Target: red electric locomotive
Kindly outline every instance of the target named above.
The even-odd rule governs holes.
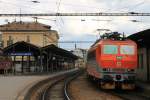
[[[117,88],[126,89],[134,89],[135,85],[134,83],[135,79],[135,74],[137,66],[137,46],[135,42],[131,40],[124,39],[122,40],[109,39],[111,38],[107,39],[102,39],[100,40],[91,47],[88,52],[87,61],[87,72],[89,77],[97,81],[101,87],[101,88],[108,89],[113,89]]]

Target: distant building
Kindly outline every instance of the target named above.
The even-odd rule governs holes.
[[[86,54],[86,50],[84,49],[77,48],[73,50],[72,49],[72,53],[77,56],[83,58],[84,58],[85,54]]]
[[[74,55],[75,55],[79,57],[79,58],[76,62],[76,67],[85,67],[86,58],[87,52],[87,50],[85,49],[77,48],[71,51]]]
[[[133,34],[128,37],[129,38],[136,42],[138,46],[138,62],[137,75],[137,79],[139,80],[146,81],[150,81],[150,29],[146,30]]]
[[[53,30],[51,30],[51,26],[50,26],[36,22],[25,22],[19,21],[21,22],[16,22],[8,23],[4,25],[0,25],[0,31],[2,36],[0,37],[1,39],[0,46],[2,47],[6,47],[10,45],[19,41],[23,41],[31,43],[37,46],[43,47],[47,45],[52,44],[57,45],[59,37],[57,31]]]

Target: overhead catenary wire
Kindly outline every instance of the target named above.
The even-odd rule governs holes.
[[[62,34],[61,28],[62,30],[63,28],[64,22],[62,18],[58,16],[56,16],[56,22],[55,20],[56,27],[57,27],[60,34]],[[61,4],[61,0],[57,1],[59,2],[56,2],[57,9],[57,13],[59,13]],[[59,19],[60,19],[60,20],[59,21]],[[63,25],[62,26],[62,24],[63,24]]]
[[[38,8],[34,8],[34,6],[29,5],[31,4],[25,4],[25,2],[21,4],[24,4],[22,5],[21,6],[19,2],[19,4],[11,2],[5,1],[6,0],[1,0],[1,3],[14,5],[15,6],[21,8],[19,7],[24,7],[29,8],[38,9],[38,11],[41,9],[41,12],[42,10],[42,12],[46,10],[47,9],[42,9],[40,7],[40,9]],[[90,8],[90,7],[94,8],[93,7],[97,9],[100,9],[105,12],[109,11],[113,11],[109,9],[110,10],[103,9],[105,8],[100,8],[95,6],[87,5],[80,3],[82,4],[77,4],[67,3],[63,2],[60,0],[58,1],[61,1],[61,4],[65,5],[70,5],[74,7],[81,7],[79,6],[84,7]],[[134,9],[139,6],[143,5],[144,4],[149,2],[145,0],[143,1],[138,3],[130,7],[130,6],[131,5],[120,8],[117,8],[117,11],[119,11],[123,9],[127,8],[129,12],[131,9]],[[41,2],[37,5],[45,3],[43,2]],[[53,3],[55,2],[52,1],[47,1]],[[54,12],[54,10],[50,11],[53,12]],[[17,1],[21,2],[19,0]],[[57,4],[61,5],[60,4],[60,3]],[[48,9],[47,11],[49,11]],[[33,2],[32,3],[33,5]]]
[[[146,0],[143,0],[143,1],[134,5],[130,7],[131,6],[127,6],[120,9],[122,9],[127,8],[128,10],[129,11],[137,8],[137,7],[142,5],[145,4]]]
[[[61,2],[62,0],[59,0],[57,8],[57,12],[58,14],[60,10]],[[60,21],[64,26],[64,22],[61,16],[57,18],[61,20]]]
[[[33,7],[29,5],[29,6],[25,4],[25,5],[21,5],[20,4],[19,5],[15,3],[11,3],[11,2],[3,1],[3,0],[1,2],[6,4],[12,4],[12,5],[15,5],[15,6],[20,8],[20,6],[23,6],[28,8]],[[57,7],[58,9],[56,13],[58,14],[58,12],[60,8],[60,4],[63,4],[63,2],[61,0],[59,0],[59,2],[58,2],[58,7]],[[136,7],[141,5],[145,3],[145,0],[143,1],[134,5],[133,5],[133,7]],[[135,16],[148,16],[144,14],[144,15],[135,15]],[[76,16],[85,16],[84,14],[83,15],[76,15]],[[131,15],[128,14],[128,15],[124,15],[124,16],[131,16]],[[68,16],[75,16],[75,15],[68,15]],[[115,16],[122,16],[122,15],[115,15]],[[63,16],[63,15],[57,15],[57,16]],[[90,16],[95,16],[95,15],[90,15]],[[127,7],[127,8],[130,8],[130,7]],[[123,8],[120,8],[120,9],[123,9]],[[89,15],[86,15],[86,16],[89,16]],[[113,15],[110,15],[113,16]],[[38,8],[38,9],[40,9]],[[87,6],[88,7],[88,6]],[[24,9],[23,9],[24,10]],[[45,10],[45,9],[44,9]],[[52,16],[52,15],[51,15]],[[97,16],[97,15],[96,15]],[[102,15],[101,15],[102,16]],[[105,16],[105,15],[104,15]],[[133,15],[132,16],[133,16]]]
[[[60,41],[57,43],[92,43],[96,41],[94,41]]]
[[[23,5],[15,3],[10,2],[5,0],[6,1],[2,0],[0,2],[1,3],[5,4],[8,5],[6,4],[19,8],[19,9],[23,7],[24,7],[26,8],[21,10],[23,11],[27,11],[24,9],[30,9],[31,10],[32,9],[37,10],[43,12],[43,9],[45,12],[45,8],[41,9],[40,7],[40,9],[36,7],[29,5],[25,5],[27,4],[22,3]],[[47,10],[48,13],[50,10]],[[53,11],[51,10],[51,12],[55,12]],[[30,2],[31,2],[31,1],[30,0]],[[7,10],[8,10],[8,9],[7,8]],[[5,12],[6,12],[6,11],[5,10]]]
[[[121,8],[109,9],[104,12],[116,11],[123,12],[125,11],[123,10],[127,10],[125,12],[128,11],[132,11],[138,7],[146,3],[146,0],[143,0],[143,1],[136,3],[133,5],[126,5],[122,7],[123,6],[119,7]],[[121,4],[122,2],[123,4],[122,0],[119,0],[120,6]],[[148,2],[147,1],[147,3],[148,3]]]

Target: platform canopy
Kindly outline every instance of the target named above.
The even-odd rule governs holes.
[[[79,58],[78,57],[70,52],[70,51],[65,50],[56,46],[52,44],[50,45],[48,45],[42,48],[43,51],[50,52],[53,54],[55,54],[62,57],[70,58],[75,60]]]
[[[10,45],[7,47],[3,49],[4,54],[15,56],[27,56],[36,55],[40,55],[40,47],[33,45],[33,44],[22,41],[20,41],[15,43],[11,45]]]
[[[142,47],[140,46],[144,47],[142,46],[146,47],[150,47],[150,29],[145,30],[131,35],[127,37],[130,39],[136,42],[138,45],[138,46]]]
[[[19,41],[21,42],[17,42],[3,49],[4,54],[15,56],[28,56],[35,55],[37,56],[41,54],[39,53],[46,52],[48,54],[50,53],[54,55],[60,56],[62,57],[76,60],[78,57],[73,54],[69,51],[65,50],[54,45],[53,44],[45,46],[46,47],[39,47],[30,43],[25,42],[23,41]]]

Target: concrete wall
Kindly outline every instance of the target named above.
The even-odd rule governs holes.
[[[138,62],[137,75],[137,79],[143,81],[147,81],[148,76],[147,78],[148,70],[150,74],[150,67],[149,65],[149,70],[147,69],[148,65],[147,63],[149,63],[150,66],[150,58],[148,62],[147,55],[147,49],[145,48],[139,48],[138,51]],[[150,56],[150,48],[149,50],[149,58]],[[144,57],[141,57],[142,56]]]

